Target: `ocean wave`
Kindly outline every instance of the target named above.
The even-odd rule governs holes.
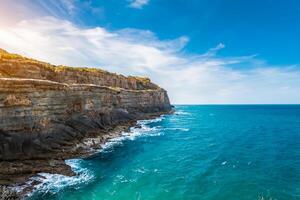
[[[183,128],[177,127],[179,128],[173,127],[175,128],[165,128],[162,130],[169,130],[180,131],[187,132],[191,129],[187,128]]]
[[[177,110],[179,111],[175,111],[174,114],[177,115],[190,115],[192,114],[184,111]]]
[[[149,126],[150,124],[162,121],[165,118],[162,116],[157,118],[149,120],[140,120],[137,122],[137,126],[133,127],[131,127],[129,132],[124,132],[118,137],[110,139],[106,143],[101,146],[103,148],[99,151],[104,152],[109,151],[113,146],[122,144],[123,141],[128,140],[134,140],[137,138],[145,136],[149,137],[154,136],[159,136],[162,134],[162,130],[160,126],[151,127]]]
[[[71,186],[75,188],[79,185],[84,183],[85,185],[94,179],[94,177],[93,173],[86,168],[83,168],[81,165],[82,159],[73,159],[71,160],[67,160],[65,161],[67,165],[69,165],[72,169],[77,175],[71,177],[63,175],[58,174],[40,173],[38,175],[31,178],[30,179],[27,184],[29,184],[33,182],[33,181],[37,181],[41,183],[37,185],[36,184],[34,191],[31,195],[34,195],[37,191],[37,193],[46,194],[46,193],[55,194],[59,192],[65,188]]]
[[[162,116],[152,119],[144,120],[140,120],[136,123],[141,124],[148,124],[158,122],[160,122],[165,119],[164,115],[160,115]]]
[[[87,169],[81,166],[82,159],[74,159],[70,160],[66,160],[66,164],[70,166],[77,175],[72,177],[70,177],[58,174],[40,173],[36,176],[30,179],[27,184],[30,185],[32,182],[37,181],[41,184],[36,185],[33,193],[32,194],[33,196],[36,192],[44,194],[47,193],[55,194],[67,187],[71,187],[75,188],[80,185],[88,183],[94,179],[93,173]],[[122,144],[123,141],[128,140],[134,140],[139,137],[144,136],[157,136],[161,135],[161,127],[157,126],[153,127],[150,127],[150,124],[162,121],[165,117],[163,116],[157,118],[149,120],[139,120],[136,127],[131,127],[129,132],[123,132],[120,137],[113,138],[101,146],[100,152],[105,152],[110,150],[113,146]],[[17,189],[22,190],[22,188],[20,187]]]

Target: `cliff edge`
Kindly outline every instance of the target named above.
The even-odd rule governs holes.
[[[146,78],[136,77],[127,77],[97,69],[85,68],[75,68],[64,66],[57,66],[9,53],[4,50],[0,49],[0,184],[10,184],[24,181],[29,177],[39,172],[60,173],[72,176],[72,170],[64,163],[64,159],[82,156],[93,147],[98,148],[107,138],[133,124],[139,119],[143,119],[170,112],[171,108],[167,92]]]

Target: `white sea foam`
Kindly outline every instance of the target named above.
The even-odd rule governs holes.
[[[47,193],[51,193],[53,194],[57,193],[66,187],[70,186],[74,187],[78,186],[83,183],[86,184],[93,180],[94,176],[92,172],[85,168],[82,168],[81,165],[82,159],[74,159],[70,160],[66,160],[66,164],[68,164],[77,175],[75,176],[70,177],[58,174],[40,173],[36,176],[32,177],[27,183],[28,184],[32,183],[33,181],[37,181],[41,183],[37,185],[36,184],[34,191],[35,192],[43,193],[43,194]]]
[[[226,165],[227,163],[227,161],[224,161],[224,163],[223,161],[221,165]]]
[[[46,193],[48,192],[53,193],[57,193],[63,189],[70,186],[75,187],[79,187],[82,183],[86,184],[93,180],[94,176],[92,172],[85,168],[81,166],[82,159],[74,159],[70,160],[66,160],[66,164],[70,166],[77,175],[72,177],[56,174],[43,173],[39,173],[38,176],[32,177],[28,182],[29,186],[33,181],[37,181],[42,182],[35,186],[35,190],[42,193]],[[161,127],[157,126],[158,127],[150,127],[149,124],[159,122],[165,118],[162,116],[157,118],[149,120],[141,120],[137,122],[137,126],[130,128],[130,132],[123,132],[120,137],[110,139],[110,140],[101,146],[102,147],[101,151],[109,151],[112,146],[120,144],[125,140],[133,140],[138,137],[145,136],[159,136],[161,133]],[[17,187],[18,191],[24,189],[20,186],[21,187]]]
[[[128,140],[134,140],[139,137],[145,136],[149,137],[150,136],[159,136],[162,134],[162,130],[160,126],[152,127],[148,126],[152,123],[154,123],[162,121],[165,118],[162,116],[157,118],[149,120],[139,120],[136,127],[131,127],[129,132],[123,132],[120,137],[113,138],[101,146],[102,147],[101,151],[109,151],[110,148],[116,145],[118,145],[122,144],[123,141]]]
[[[175,127],[173,128],[164,128],[164,130],[168,130],[181,131],[186,132],[190,130],[189,128],[181,128],[177,127],[179,128]]]
[[[186,112],[178,110],[177,112],[176,110],[174,114],[177,115],[191,115],[191,113]]]
[[[144,124],[148,124],[156,122],[159,122],[163,120],[164,119],[165,119],[164,115],[160,115],[162,116],[153,119],[145,120],[140,120],[139,119],[138,124],[140,123]]]

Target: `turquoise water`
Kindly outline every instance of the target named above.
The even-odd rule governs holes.
[[[139,122],[143,127],[133,129],[131,134],[113,141],[105,146],[105,150],[86,160],[71,160],[67,162],[78,172],[78,177],[68,178],[63,176],[43,174],[49,178],[44,182],[30,199],[51,199],[72,200],[76,199],[115,200],[161,200],[165,199],[176,200],[253,200],[258,199],[271,200],[291,200],[300,199],[300,105],[248,106],[242,106],[176,106],[176,113],[155,120]]]

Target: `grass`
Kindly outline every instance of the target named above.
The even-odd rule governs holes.
[[[116,73],[112,73],[98,68],[78,67],[73,67],[62,65],[58,65],[58,66],[48,63],[29,58],[21,56],[21,55],[9,53],[6,51],[0,48],[0,61],[3,60],[5,61],[10,60],[16,61],[27,62],[31,64],[34,64],[38,65],[43,68],[56,72],[70,71],[77,72],[75,71],[84,72],[95,73],[120,77],[125,78],[125,76]],[[146,84],[151,82],[150,78],[145,77],[129,76],[126,78],[136,80],[139,82]]]

